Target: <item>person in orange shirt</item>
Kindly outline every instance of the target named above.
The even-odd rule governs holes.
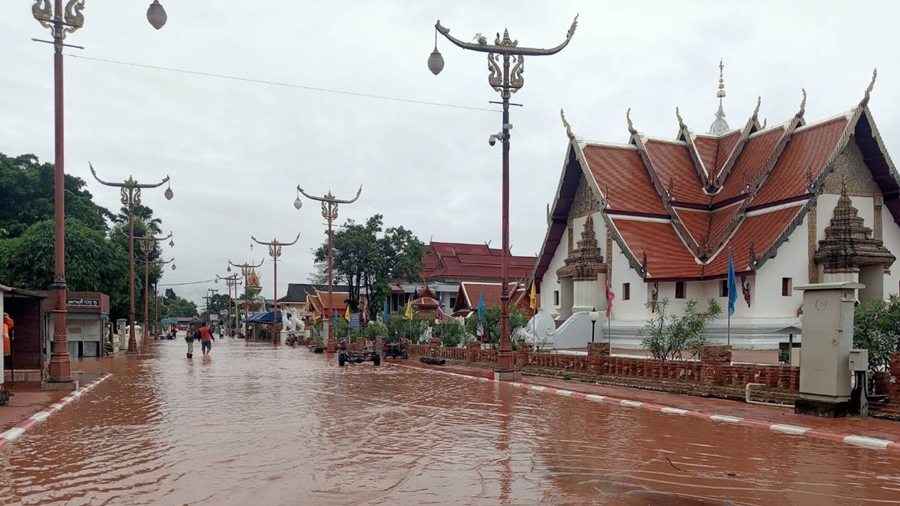
[[[203,324],[199,330],[201,337],[202,341],[201,345],[202,351],[204,356],[208,355],[211,350],[211,342],[215,340],[209,327],[207,323],[203,321]]]
[[[4,370],[11,368],[11,339],[10,332],[14,326],[14,320],[8,315],[10,314],[3,312],[3,325],[2,329],[3,345]]]

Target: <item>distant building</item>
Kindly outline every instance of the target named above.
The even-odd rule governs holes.
[[[434,292],[434,298],[444,304],[444,312],[450,314],[457,305],[461,283],[466,282],[494,283],[499,286],[501,279],[502,250],[482,244],[450,243],[433,241],[425,246],[422,261],[423,267],[419,277],[427,282],[429,289]],[[524,285],[530,280],[536,257],[509,255],[508,282]],[[402,310],[408,300],[420,298],[417,293],[425,283],[415,283],[395,282],[392,286],[390,305],[392,311]]]

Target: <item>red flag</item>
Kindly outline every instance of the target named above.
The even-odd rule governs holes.
[[[613,305],[613,300],[615,299],[615,295],[613,291],[610,278],[608,276],[606,287],[606,296],[607,304],[606,317],[609,318],[611,309]]]

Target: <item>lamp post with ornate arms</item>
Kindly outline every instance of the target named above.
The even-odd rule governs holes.
[[[502,101],[497,103],[502,105],[502,132],[490,135],[489,142],[493,146],[499,139],[502,144],[502,247],[501,290],[500,347],[497,360],[498,373],[511,373],[514,369],[514,359],[511,344],[509,322],[509,285],[508,281],[509,245],[509,169],[510,131],[512,127],[509,120],[509,105],[521,105],[509,103],[511,96],[524,86],[524,57],[553,55],[559,52],[568,45],[577,27],[577,14],[562,43],[550,49],[520,47],[517,40],[510,39],[508,31],[504,29],[503,38],[498,33],[493,45],[482,39],[475,43],[467,43],[450,35],[450,30],[442,26],[438,20],[435,26],[435,48],[428,60],[428,68],[436,75],[440,73],[444,66],[443,58],[437,49],[437,33],[441,34],[455,45],[463,49],[487,53],[489,74],[488,81],[490,86],[500,94]]]
[[[297,188],[297,192],[310,199],[321,203],[322,216],[327,220],[328,250],[328,302],[326,307],[331,307],[332,312],[334,311],[333,304],[333,232],[332,228],[333,222],[338,216],[338,208],[339,204],[351,204],[357,201],[361,194],[362,190],[362,186],[360,186],[356,195],[352,200],[343,200],[337,199],[332,195],[330,191],[323,197],[317,197],[307,194],[298,184]],[[326,353],[334,353],[336,350],[336,344],[334,338],[334,330],[329,320],[329,328],[326,345]],[[294,206],[298,211],[302,206],[302,201],[298,195],[294,202]]]
[[[249,277],[252,270],[259,267],[263,264],[264,260],[261,260],[260,264],[254,265],[249,263],[237,264],[232,263],[229,258],[228,262],[229,266],[226,271],[231,272],[231,266],[233,266],[241,269],[241,274],[244,280],[245,294],[244,300],[245,310],[244,336],[246,340],[249,335]]]
[[[135,354],[139,353],[136,340],[135,331],[134,270],[134,220],[133,211],[135,207],[141,205],[141,195],[142,189],[157,188],[169,182],[170,178],[166,176],[161,182],[153,184],[140,184],[130,176],[124,183],[110,183],[102,180],[97,176],[94,167],[89,163],[90,170],[94,178],[102,185],[111,187],[120,188],[122,205],[127,209],[129,222],[129,260],[130,300],[129,319],[130,323],[129,340],[127,354]],[[165,192],[166,199],[171,200],[174,195],[169,185]]]
[[[84,17],[82,12],[85,7],[85,0],[68,0],[64,6],[62,0],[35,0],[32,9],[33,17],[44,27],[51,31],[52,41],[32,39],[37,42],[49,43],[54,46],[54,117],[55,156],[54,179],[54,247],[55,267],[53,288],[56,293],[54,312],[54,330],[49,367],[48,383],[71,383],[71,370],[67,347],[67,314],[66,310],[67,294],[65,259],[65,148],[63,47],[84,48],[64,43],[67,35],[83,27]],[[165,10],[157,3],[155,12],[165,14]],[[148,10],[148,20],[153,23]]]
[[[216,275],[216,284],[220,280],[225,280],[228,291],[228,301],[227,316],[226,331],[227,335],[231,336],[232,320],[232,288],[236,294],[237,286],[241,284],[239,280],[240,276],[236,273],[225,277]]]
[[[287,243],[283,243],[275,239],[269,242],[260,241],[251,236],[251,240],[258,244],[268,246],[268,252],[273,261],[273,267],[274,271],[273,276],[273,322],[276,330],[273,336],[273,344],[278,344],[279,337],[277,331],[278,318],[277,275],[277,264],[282,252],[282,247],[295,245],[301,236],[299,231],[294,241]]]
[[[144,336],[145,344],[149,342],[149,295],[149,267],[152,262],[148,257],[154,250],[155,244],[167,240],[172,240],[172,232],[166,237],[158,238],[150,236],[148,232],[142,237],[136,238],[139,242],[140,248],[144,255],[145,278],[144,283],[145,294],[144,295]],[[169,243],[174,247],[174,242]]]
[[[174,261],[174,258],[167,260],[162,260],[162,257],[150,261],[148,252],[144,251],[146,257],[142,260],[145,265],[145,287],[148,286],[148,278],[149,266],[161,267]],[[154,286],[155,309],[154,316],[154,339],[159,340],[158,324],[159,320],[158,316],[159,312],[158,281],[157,281]],[[145,321],[147,317],[146,302],[148,298],[145,291]],[[176,267],[173,263],[172,270],[176,270]],[[141,245],[142,252],[144,249],[142,240]]]

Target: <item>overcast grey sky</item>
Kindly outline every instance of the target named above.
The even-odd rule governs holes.
[[[545,234],[545,209],[556,189],[567,141],[558,113],[563,106],[577,136],[621,143],[627,139],[624,112],[630,106],[636,127],[649,135],[671,137],[676,131],[675,106],[693,130],[704,133],[714,119],[719,57],[725,59],[726,117],[734,129],[743,126],[761,94],[761,116],[776,124],[796,113],[804,86],[809,94],[806,117],[810,122],[848,110],[859,101],[875,66],[880,72],[870,105],[890,151],[899,145],[897,88],[900,83],[900,32],[895,28],[900,8],[897,2],[681,2],[545,1],[494,2],[352,1],[286,2],[162,0],[170,21],[158,32],[145,21],[148,1],[91,0],[85,11],[86,25],[66,41],[87,47],[68,54],[488,109],[498,97],[487,84],[486,57],[437,41],[447,65],[437,78],[426,69],[437,18],[457,37],[468,40],[478,31],[492,38],[506,26],[522,46],[551,47],[562,41],[575,13],[581,13],[573,42],[557,56],[527,59],[524,88],[513,98],[526,106],[513,109],[511,235],[514,255],[535,255]],[[305,282],[313,264],[310,250],[326,239],[319,208],[308,201],[299,213],[292,206],[298,182],[309,192],[351,197],[360,183],[365,189],[358,203],[342,208],[339,223],[383,213],[386,226],[408,226],[423,240],[500,243],[500,148],[485,141],[501,127],[498,113],[394,102],[160,71],[66,58],[67,172],[85,179],[99,204],[119,208],[117,192],[94,183],[88,170],[88,160],[107,181],[134,177],[147,183],[170,174],[176,199],[166,202],[162,190],[145,192],[144,200],[175,234],[176,247],[163,255],[176,258],[177,270],[166,273],[163,283],[191,282],[225,275],[226,261],[258,260],[266,252],[260,247],[249,250],[250,236],[289,240],[302,231],[299,244],[284,251],[279,270],[279,295],[289,282]],[[10,155],[33,153],[45,161],[53,161],[52,47],[29,41],[49,35],[31,16],[32,0],[4,0],[0,5],[0,151]],[[210,284],[178,288],[178,293],[198,301]],[[261,270],[265,296],[271,297],[271,262]]]

